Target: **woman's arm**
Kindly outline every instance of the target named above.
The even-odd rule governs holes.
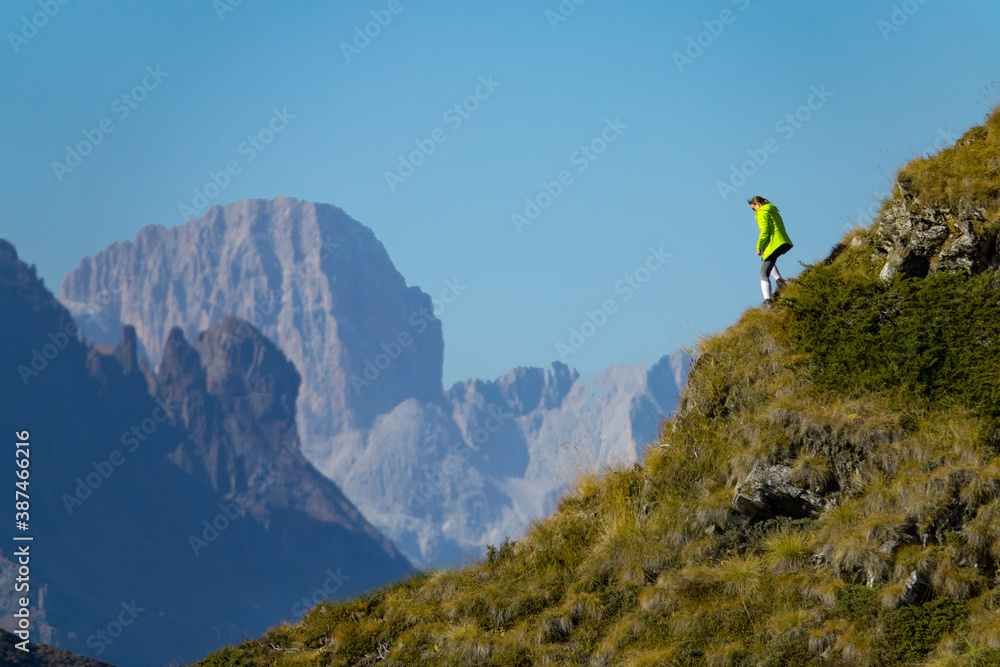
[[[772,231],[772,225],[769,217],[766,211],[759,209],[756,213],[756,218],[760,233],[757,244],[757,255],[761,255],[763,251],[769,243]]]

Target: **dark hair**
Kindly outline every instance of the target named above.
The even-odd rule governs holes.
[[[770,204],[769,200],[763,197],[759,196],[755,196],[747,200],[748,204],[752,205],[757,204],[762,206],[765,205]],[[777,211],[777,207],[775,207],[776,212]]]

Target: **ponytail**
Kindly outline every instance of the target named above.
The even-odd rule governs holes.
[[[763,197],[759,196],[755,196],[747,200],[748,204],[752,205],[755,204],[761,205],[761,206],[770,204],[769,200]],[[778,211],[777,207],[775,207],[775,210]]]

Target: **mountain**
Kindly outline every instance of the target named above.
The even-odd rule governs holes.
[[[0,310],[9,315],[0,322],[0,368],[7,369],[0,384],[0,423],[7,434],[11,455],[0,460],[0,474],[21,492],[22,529],[10,523],[12,534],[34,538],[0,548],[2,627],[15,630],[22,608],[30,612],[34,640],[119,664],[159,665],[191,659],[219,645],[299,615],[319,599],[364,591],[412,572],[409,563],[301,453],[294,419],[299,375],[277,348],[246,322],[225,318],[188,342],[179,330],[171,330],[159,369],[154,373],[137,355],[139,345],[134,328],[125,328],[115,348],[81,344],[72,318],[7,242],[0,241]]]
[[[446,393],[451,409],[406,400],[389,413],[379,417],[369,431],[347,433],[335,439],[328,457],[314,457],[317,467],[336,480],[349,497],[358,501],[365,513],[408,556],[421,563],[456,563],[481,555],[485,546],[524,532],[532,522],[545,514],[580,470],[600,468],[615,462],[635,462],[640,448],[635,445],[655,440],[660,418],[674,409],[688,366],[688,356],[678,352],[646,370],[641,364],[611,366],[599,375],[583,378],[558,361],[547,369],[519,368],[496,380],[459,382]]]
[[[771,309],[749,309],[731,327],[702,341],[677,413],[663,422],[658,440],[636,464],[581,476],[552,513],[519,540],[490,548],[484,560],[463,568],[424,574],[349,602],[317,605],[302,620],[209,656],[199,664],[392,665],[991,665],[1000,665],[1000,295],[1000,108],[938,155],[916,159],[900,170],[892,195],[870,227],[850,231],[826,258],[809,266],[783,289]]]
[[[81,322],[89,341],[113,345],[124,324],[133,324],[147,356],[157,364],[171,329],[178,326],[189,339],[229,314],[244,319],[274,340],[303,375],[299,425],[304,442],[321,441],[348,428],[368,428],[375,418],[409,397],[428,402],[441,401],[442,335],[430,298],[415,287],[407,287],[372,231],[351,219],[340,209],[280,197],[272,201],[246,200],[223,207],[211,207],[200,220],[168,229],[157,225],[142,228],[133,242],[115,243],[97,255],[85,258],[63,281],[60,298]],[[403,333],[412,335],[405,351],[384,368],[373,367]],[[373,369],[378,381],[368,381]]]
[[[442,383],[443,337],[431,298],[417,287],[408,287],[372,231],[333,206],[280,197],[270,201],[252,200],[212,208],[201,218],[173,228],[144,227],[131,242],[116,243],[84,261],[62,281],[61,296],[89,341],[113,345],[125,325],[135,327],[138,349],[156,363],[164,356],[174,326],[188,339],[227,316],[241,317],[274,342],[302,375],[297,421],[304,455],[347,494],[351,501],[419,567],[457,564],[505,536],[517,534],[549,508],[579,465],[602,465],[612,460],[635,460],[639,448],[655,436],[659,417],[673,411],[688,367],[684,354],[665,359],[652,368],[615,366],[592,378],[580,378],[561,363],[546,369],[518,369],[497,380],[460,383],[445,392]],[[489,421],[489,443],[477,441],[477,429]]]
[[[642,364],[610,366],[599,374],[583,377],[557,361],[549,369],[519,368],[492,382],[478,380],[455,384],[447,393],[465,442],[475,446],[469,462],[484,474],[491,473],[500,479],[499,486],[512,501],[511,520],[501,523],[489,537],[488,543],[501,543],[506,536],[520,535],[535,519],[545,516],[579,472],[619,464],[632,464],[640,457],[643,446],[656,440],[661,420],[675,409],[689,368],[689,355],[679,351],[663,358],[647,370]],[[505,427],[493,431],[493,425],[503,417]]]
[[[391,543],[367,522],[336,486],[320,473],[301,455],[295,422],[296,399],[300,380],[296,369],[273,344],[245,321],[227,316],[188,343],[179,328],[174,328],[168,337],[158,372],[153,378],[154,395],[161,404],[172,406],[188,438],[167,455],[184,471],[206,481],[208,487],[227,498],[247,496],[243,509],[253,516],[280,524],[278,513],[295,512],[319,522],[362,533],[386,555],[398,558]],[[134,334],[132,328],[126,327],[126,341]]]

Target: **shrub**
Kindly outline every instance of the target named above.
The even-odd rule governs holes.
[[[810,356],[810,376],[818,387],[856,397],[871,393],[889,398],[913,397],[935,407],[956,401],[987,417],[1000,417],[1000,292],[996,287],[996,277],[991,271],[972,278],[961,275],[933,275],[921,280],[896,277],[891,283],[861,276],[846,276],[828,266],[817,265],[805,271],[799,279],[799,289],[784,301],[794,314],[794,332],[802,347]]]
[[[896,612],[888,625],[887,640],[899,664],[912,663],[925,657],[940,641],[944,636],[957,630],[965,623],[969,614],[969,607],[966,601],[947,598],[938,598],[922,605],[903,607]]]

